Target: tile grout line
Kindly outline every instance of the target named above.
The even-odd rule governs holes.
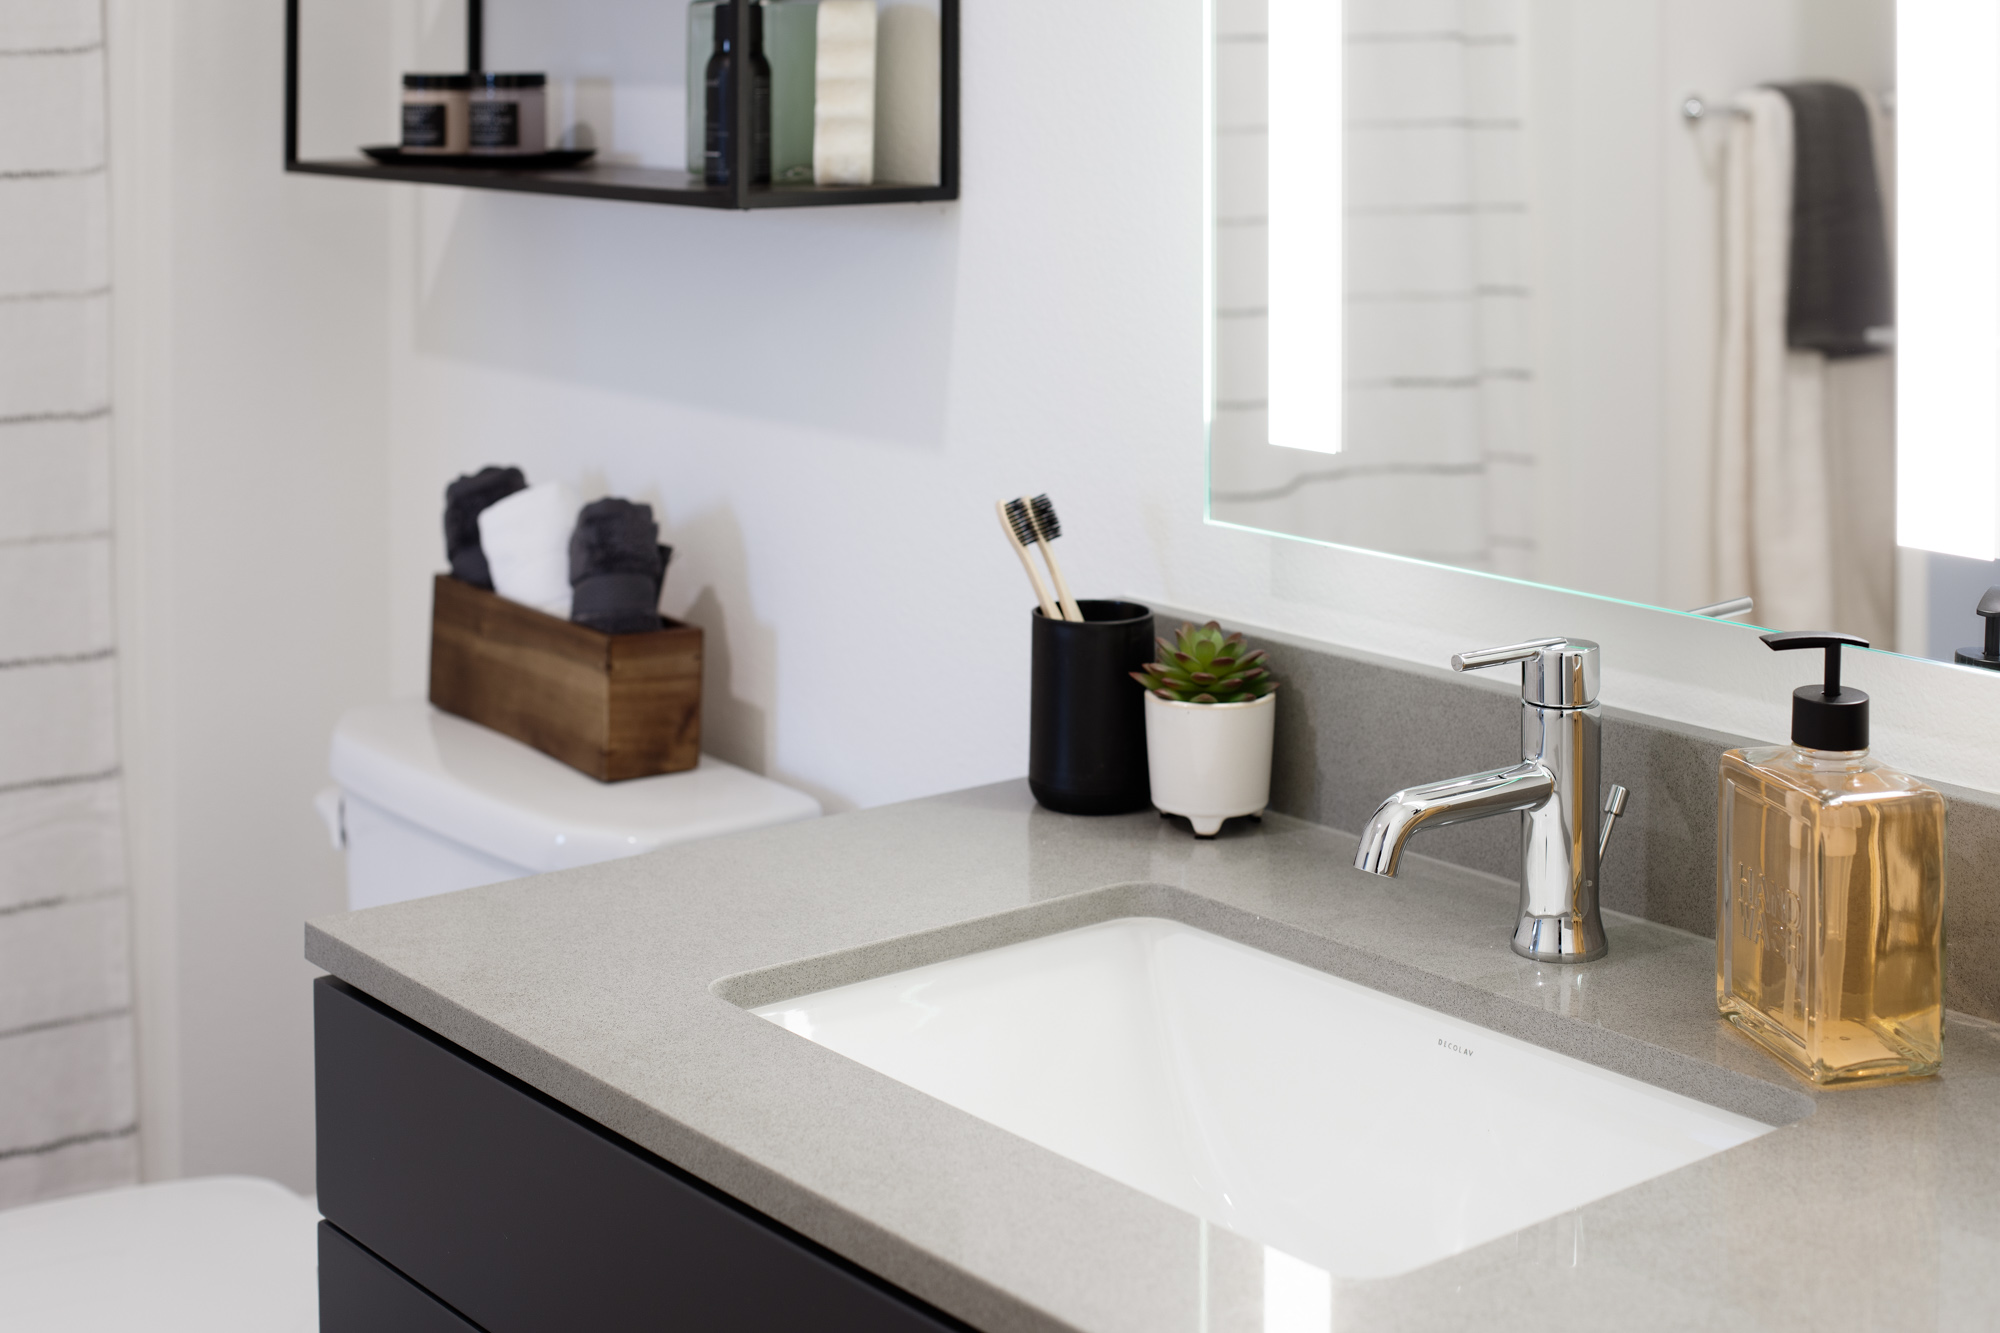
[[[0,921],[12,916],[35,911],[47,910],[71,905],[102,901],[127,896],[127,889],[117,888],[92,893],[65,895],[19,902],[9,905],[0,905]]]
[[[1512,33],[1480,33],[1461,30],[1436,30],[1424,32],[1349,32],[1344,39],[1344,45],[1359,46],[1436,44],[1440,43],[1490,47],[1515,45],[1516,39]]]
[[[1283,484],[1275,487],[1241,491],[1217,490],[1212,492],[1214,499],[1242,503],[1275,500],[1290,497],[1306,485],[1387,476],[1483,476],[1486,465],[1484,461],[1457,463],[1399,463],[1355,464],[1344,468],[1315,470],[1298,474]]]
[[[27,303],[72,300],[87,300],[111,296],[111,287],[107,284],[93,288],[66,291],[60,290],[9,293],[0,293],[0,303]]]
[[[102,174],[107,170],[105,164],[101,162],[90,166],[77,168],[54,168],[10,170],[0,170],[0,180],[22,180],[71,178]]]
[[[20,1027],[0,1032],[0,1042],[22,1037],[131,1016],[132,1010],[130,1004],[113,1009],[104,1010],[27,1024]]]
[[[137,1125],[135,1121],[115,1130],[95,1131],[68,1136],[42,1144],[10,1149],[0,1149],[0,1162],[23,1157],[42,1155],[85,1144],[108,1141],[135,1136],[137,1132]]]
[[[0,660],[0,671],[53,666],[80,665],[110,660],[116,657],[116,649],[112,645],[77,653],[44,655],[5,660]]]
[[[0,58],[24,58],[72,56],[90,54],[104,50],[104,43],[101,39],[95,42],[84,45],[63,47],[41,47],[10,49],[0,49]]]
[[[1518,131],[1526,129],[1526,120],[1514,117],[1501,117],[1444,116],[1440,117],[1370,118],[1346,120],[1344,127],[1346,131],[1360,130],[1372,131],[1454,129],[1486,131]]]
[[[31,790],[39,790],[81,785],[115,779],[121,776],[122,770],[118,765],[98,772],[66,775],[26,780],[8,784],[0,784],[0,796]]]
[[[68,533],[34,534],[20,537],[0,538],[0,550],[12,547],[24,547],[40,545],[59,545],[111,540],[115,534],[109,528]]]
[[[55,410],[0,416],[0,428],[16,425],[25,425],[55,422],[80,422],[108,418],[112,412],[109,403],[95,407],[69,410]]]

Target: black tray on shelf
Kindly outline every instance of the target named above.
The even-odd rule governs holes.
[[[552,170],[581,166],[594,156],[595,149],[559,149],[536,154],[496,154],[408,152],[397,146],[364,146],[361,151],[372,160],[383,165],[423,167],[448,167],[525,170]]]

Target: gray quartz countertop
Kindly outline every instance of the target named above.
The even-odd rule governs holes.
[[[2000,1327],[2000,1027],[1951,1015],[1941,1078],[1878,1088],[1810,1091],[1714,1017],[1711,941],[1641,920],[1608,916],[1611,955],[1585,967],[1538,966],[1508,951],[1516,894],[1511,883],[1411,856],[1395,881],[1352,871],[1353,837],[1275,814],[1208,843],[1151,814],[1084,820],[1040,811],[1019,782],[667,849],[655,854],[310,922],[305,947],[312,962],[585,1115],[983,1330],[1262,1333],[1260,1247],[1000,1130],[754,1016],[741,1006],[1128,913],[1170,916],[1782,1126],[1745,1145],[1400,1277],[1335,1284],[1336,1329],[1988,1329]]]

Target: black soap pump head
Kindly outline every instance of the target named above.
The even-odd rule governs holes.
[[[1976,608],[1977,614],[1984,619],[1984,648],[1958,648],[1954,655],[1954,663],[1975,666],[2000,672],[2000,586],[1988,589]]]
[[[1823,684],[1803,686],[1793,692],[1791,742],[1803,748],[1826,751],[1864,751],[1869,745],[1869,695],[1859,690],[1840,686],[1840,655],[1842,646],[1869,648],[1869,641],[1855,636],[1821,631],[1796,631],[1761,635],[1763,643],[1777,651],[1820,648],[1826,650]]]

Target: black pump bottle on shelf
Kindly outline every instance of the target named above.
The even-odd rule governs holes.
[[[1954,663],[2000,671],[2000,586],[1988,589],[1976,608],[1977,613],[1984,621],[1984,646],[1958,648],[1954,654]]]
[[[703,173],[706,184],[730,184],[736,159],[737,79],[747,70],[752,92],[752,184],[768,184],[771,179],[771,70],[762,45],[763,6],[753,0],[731,0],[714,8],[714,49],[706,68],[705,135]],[[750,41],[747,57],[736,50],[737,5],[748,4]]]

